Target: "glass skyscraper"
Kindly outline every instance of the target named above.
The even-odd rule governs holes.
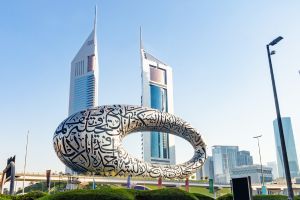
[[[159,110],[165,112],[173,113],[173,87],[172,72],[172,68],[145,51],[143,47],[141,41],[141,49],[140,47],[141,55],[142,77],[142,93],[141,102],[142,106],[154,108]],[[145,161],[153,163],[168,164],[175,164],[175,151],[174,136],[170,134],[152,131],[151,133],[147,132],[142,132],[142,156]]]
[[[276,161],[271,161],[273,162],[267,162],[267,166],[273,169],[272,170],[273,179],[277,179],[278,177],[278,169]]]
[[[213,158],[212,156],[208,156],[205,161],[204,165],[199,169],[196,172],[196,180],[215,179],[214,178],[214,167]]]
[[[238,151],[237,164],[238,166],[249,165],[253,165],[253,160],[252,156],[251,156],[249,151],[242,150],[244,151]]]
[[[288,159],[291,176],[291,177],[295,177],[299,175],[299,169],[297,155],[295,144],[292,127],[291,121],[291,117],[282,117],[282,122],[285,141]],[[274,134],[275,138],[276,152],[277,160],[278,172],[278,176],[281,177],[285,177],[285,173],[284,168],[283,159],[279,133],[278,122],[276,118],[273,122]]]
[[[225,146],[217,145],[212,147],[212,152],[214,171],[214,178],[216,183],[227,184],[230,182],[230,176],[231,170],[237,166],[238,152],[238,146]]]
[[[98,106],[98,53],[97,48],[96,25],[96,12],[95,14],[94,27],[92,31],[81,47],[79,51],[74,58],[71,63],[70,83],[69,106],[69,116],[79,111],[89,108],[93,107]],[[66,173],[74,173],[68,168],[66,168]]]

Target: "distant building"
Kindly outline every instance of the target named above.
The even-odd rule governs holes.
[[[70,83],[69,106],[69,116],[79,111],[97,106],[98,106],[98,84],[99,80],[98,75],[98,57],[97,46],[96,23],[96,13],[95,15],[94,28],[87,38],[74,58],[71,63]],[[66,173],[73,173],[72,170],[66,167]]]
[[[201,167],[203,168],[198,169],[196,173],[196,180],[215,179],[214,178],[214,169],[213,160],[212,156],[208,156],[203,166]]]
[[[238,151],[237,166],[249,165],[253,165],[253,160],[252,156],[251,156],[249,151],[244,151],[245,150],[241,151]]]
[[[230,183],[230,170],[237,167],[238,147],[239,146],[225,146],[217,145],[212,147],[212,153],[214,169],[214,177],[215,183],[223,183],[225,184]]]
[[[291,176],[293,178],[299,175],[299,169],[297,156],[294,138],[291,121],[291,117],[284,117],[280,119],[282,120],[282,122],[285,141],[288,159]],[[277,118],[273,122],[274,134],[275,138],[276,152],[277,157],[278,175],[280,177],[285,177],[285,174],[283,160],[281,145],[279,131]]]
[[[153,56],[144,50],[141,40],[140,50],[141,54],[142,78],[142,93],[141,102],[142,106],[150,107],[164,112],[173,113],[173,85],[172,68],[168,65]],[[142,154],[144,161],[153,163],[162,164],[175,164],[175,140],[174,135],[170,134],[153,131],[151,132],[142,132]]]
[[[251,178],[251,183],[256,184],[258,184],[262,182],[262,176],[261,169],[261,165],[247,165],[249,166],[243,165],[245,166],[237,166],[237,167],[232,169],[231,172],[231,178],[237,178],[250,176]],[[270,182],[273,180],[272,177],[272,168],[264,166],[263,167],[263,172],[264,182]]]
[[[276,161],[272,161],[274,162],[267,162],[267,167],[268,167],[272,168],[273,180],[278,178],[278,170]]]

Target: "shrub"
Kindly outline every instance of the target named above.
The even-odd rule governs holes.
[[[161,189],[149,191],[144,191],[136,193],[135,199],[138,200],[169,200],[197,200],[199,199],[192,194],[179,189],[173,188],[164,188],[166,189]]]
[[[33,200],[46,196],[47,194],[43,192],[37,191],[33,191],[35,192],[30,192],[23,195],[12,196],[12,198],[10,199],[17,200]]]
[[[191,193],[199,200],[213,200],[214,198],[208,196],[198,193]]]
[[[2,194],[0,194],[0,200],[6,200],[11,199],[11,196]]]
[[[222,196],[218,198],[216,199],[218,200],[233,200],[233,195],[231,194],[227,194]]]
[[[133,195],[126,191],[126,189],[112,189],[104,188],[106,189],[86,190],[75,190],[64,192],[57,193],[52,195],[46,196],[40,199],[41,200],[100,200],[98,199],[105,200],[134,200],[134,195]]]
[[[22,195],[17,195],[13,196],[7,195],[0,195],[0,200],[34,200],[45,196],[48,194],[38,191],[34,191],[36,192],[30,192],[26,194]]]
[[[75,190],[48,195],[41,198],[38,200],[99,200],[97,199],[106,200],[213,200],[213,198],[202,194],[196,193],[189,193],[177,188],[167,188],[155,190],[145,191],[139,191],[131,189],[118,189],[106,187],[102,187],[95,190]]]
[[[257,195],[253,197],[253,200],[287,200],[287,196],[283,195]]]
[[[287,200],[287,196],[285,195],[255,195],[254,197],[253,195],[253,200]],[[232,194],[226,194],[226,195],[219,197],[218,200],[233,200],[233,198]],[[298,196],[293,199],[295,200],[300,200],[300,197]]]
[[[294,199],[295,200],[300,200],[300,194],[299,196],[295,196]]]

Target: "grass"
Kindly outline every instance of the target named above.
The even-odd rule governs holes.
[[[46,186],[46,182],[38,182],[24,188],[24,192],[27,193],[37,191],[48,192],[48,188]],[[51,191],[52,192],[63,191],[66,186],[66,182],[59,182],[61,183],[56,182],[55,185],[53,181],[50,185]],[[22,192],[22,191],[20,188],[17,192],[17,194],[23,193]]]
[[[211,193],[210,194],[208,189],[204,187],[200,187],[190,186],[189,188],[189,192],[192,193],[196,193],[205,195],[210,197],[214,197],[214,194]],[[229,188],[222,188],[221,190],[217,191],[217,196],[222,196],[226,194],[230,194],[231,193],[231,189]],[[147,187],[151,189],[152,190],[154,190],[159,189],[157,185],[144,185]],[[182,190],[184,190],[185,192],[185,187],[183,186],[178,188]],[[165,188],[164,186],[163,188]]]
[[[145,187],[150,188],[152,190],[160,189],[160,187],[159,189],[157,185],[147,185],[146,183]]]
[[[210,191],[206,188],[202,187],[194,187],[190,186],[189,188],[189,192],[194,193],[198,193],[203,194],[209,196],[213,196],[213,194],[208,192]],[[185,190],[185,187],[181,187],[181,189]]]

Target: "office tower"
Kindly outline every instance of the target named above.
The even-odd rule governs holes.
[[[214,169],[213,158],[212,156],[208,156],[206,160],[205,161],[204,166],[203,164],[202,168],[198,169],[196,173],[196,180],[203,180],[210,179],[214,179]]]
[[[287,153],[290,172],[292,178],[298,176],[299,172],[299,169],[297,156],[295,144],[292,127],[291,121],[291,117],[283,117],[281,118],[282,122],[284,135]],[[276,118],[273,122],[274,134],[275,138],[276,152],[277,159],[278,175],[280,177],[285,177],[284,164],[283,162],[282,151],[279,132],[278,123],[277,119]]]
[[[230,174],[231,170],[237,166],[238,148],[238,146],[225,146],[217,145],[212,147],[212,153],[214,168],[214,178],[216,183],[225,184],[229,183],[230,181]]]
[[[142,41],[140,41],[141,62],[142,72],[142,93],[141,102],[142,106],[154,108],[164,112],[173,113],[173,90],[172,69],[170,66],[164,63],[147,52],[143,49]],[[163,133],[152,131],[151,133],[147,132],[142,132],[142,156],[145,161],[153,163],[166,164],[175,164],[175,147],[174,136],[167,133]]]
[[[92,31],[88,37],[83,44],[71,63],[70,83],[69,106],[69,116],[79,111],[89,108],[93,107],[98,106],[98,55],[97,46],[96,23],[96,9],[95,12],[94,26]],[[66,173],[72,173],[72,170],[66,168]]]
[[[249,151],[244,151],[244,150],[242,151],[238,151],[237,164],[238,166],[247,165],[253,165],[253,160],[252,156],[251,156]]]
[[[273,162],[267,162],[267,166],[271,168],[272,168],[273,179],[277,179],[278,177],[278,171],[277,164],[274,160]]]

